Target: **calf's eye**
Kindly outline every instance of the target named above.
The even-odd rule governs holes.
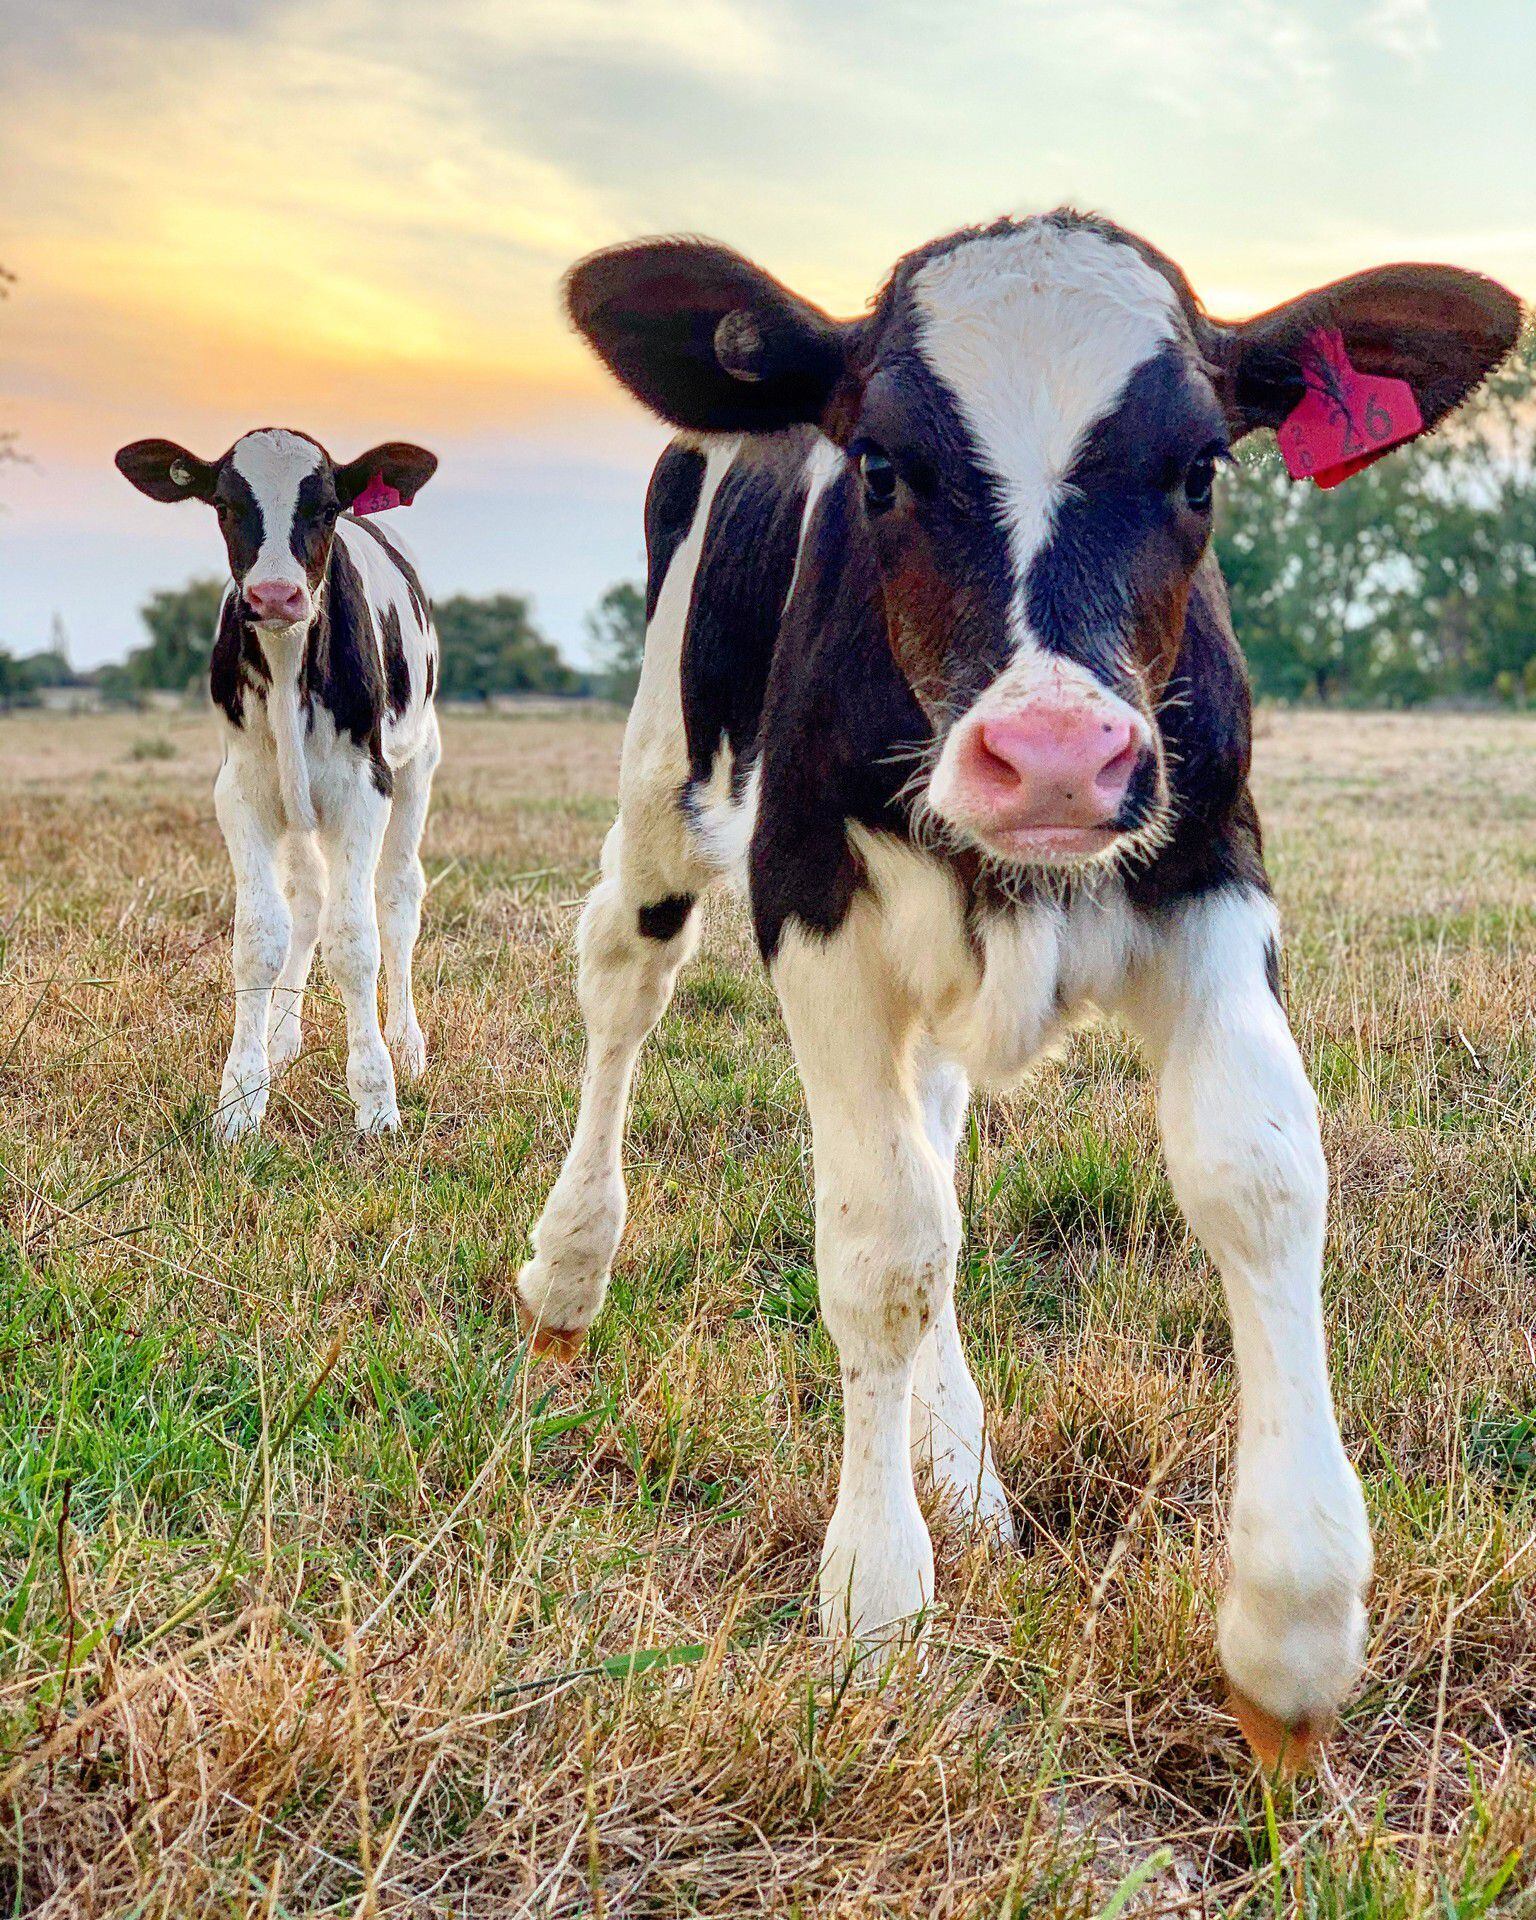
[[[1207,451],[1198,456],[1187,469],[1184,477],[1183,488],[1186,503],[1191,510],[1200,513],[1208,512],[1212,505],[1215,470],[1218,456],[1214,451]]]
[[[880,512],[888,509],[894,503],[898,481],[896,469],[889,456],[880,448],[866,445],[859,454],[858,461],[865,502],[870,511]]]

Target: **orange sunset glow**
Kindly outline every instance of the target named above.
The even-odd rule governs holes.
[[[432,6],[391,0],[174,0],[25,7],[6,0],[0,260],[18,279],[0,315],[0,426],[16,429],[27,463],[0,469],[0,641],[22,651],[42,645],[57,614],[79,665],[124,654],[146,592],[217,567],[213,531],[190,513],[155,513],[111,472],[112,448],[137,434],[165,433],[214,454],[246,427],[269,420],[312,430],[339,454],[388,433],[427,441],[444,463],[409,527],[437,590],[529,590],[548,632],[579,659],[584,609],[640,563],[639,499],[661,432],[608,384],[566,331],[558,305],[559,274],[585,250],[640,231],[697,229],[731,240],[833,310],[856,311],[900,251],[961,222],[1066,200],[1102,207],[1177,255],[1214,309],[1238,312],[1380,258],[1447,257],[1536,291],[1536,50],[1525,0],[1357,0],[1357,4],[1094,0],[1072,9],[1035,4],[754,5],[751,0],[444,0]]]

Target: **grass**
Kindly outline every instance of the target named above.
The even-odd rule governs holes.
[[[204,1127],[227,1037],[230,877],[210,809],[211,730],[171,716],[146,755],[128,718],[0,716],[0,1914],[1093,1916],[1156,1911],[1380,1917],[1536,1912],[1536,724],[1517,718],[1266,717],[1257,780],[1289,934],[1288,1001],[1321,1096],[1336,1190],[1326,1284],[1342,1425],[1364,1477],[1379,1548],[1369,1672],[1315,1779],[1271,1793],[1224,1715],[1212,1641],[1235,1390],[1217,1284],[1175,1215],[1155,1153],[1149,1084],[1120,1036],[1088,1034],[1021,1095],[981,1103],[963,1160],[962,1314],[1023,1542],[1000,1556],[940,1527],[940,1597],[927,1654],[859,1685],[808,1635],[806,1607],[839,1453],[836,1359],[816,1316],[806,1124],[779,1022],[735,906],[714,909],[709,944],[641,1068],[631,1142],[632,1220],[609,1306],[582,1361],[566,1372],[525,1366],[508,1287],[572,1123],[580,1050],[566,941],[609,813],[619,729],[604,718],[452,716],[433,822],[419,995],[435,1058],[394,1139],[360,1144],[348,1132],[339,1008],[322,987],[306,1054],[280,1086],[261,1140],[230,1153]]]

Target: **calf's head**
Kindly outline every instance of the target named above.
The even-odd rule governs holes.
[[[375,480],[394,490],[405,505],[436,471],[437,457],[423,448],[399,441],[380,444],[346,465],[337,465],[319,443],[301,432],[263,428],[243,435],[218,461],[203,461],[172,441],[148,438],[123,447],[115,457],[117,468],[142,492],[161,503],[197,499],[215,507],[232,574],[250,621],[273,634],[310,622],[325,575],[338,514],[353,506]]]
[[[1168,780],[1159,710],[1199,689],[1172,687],[1193,577],[1209,542],[1216,473],[1237,439],[1255,427],[1279,425],[1303,399],[1317,331],[1336,327],[1357,369],[1409,380],[1427,428],[1461,402],[1513,344],[1521,318],[1515,297],[1483,277],[1440,266],[1389,266],[1351,277],[1238,325],[1211,320],[1174,263],[1110,222],[1065,212],[953,234],[902,259],[864,318],[837,322],[724,246],[666,238],[612,248],[580,262],[566,281],[570,316],[621,382],[670,423],[704,435],[762,434],[810,423],[844,453],[843,473],[820,504],[871,557],[890,649],[934,726],[921,799],[950,836],[1012,865],[1069,866],[1154,844],[1167,822]]]

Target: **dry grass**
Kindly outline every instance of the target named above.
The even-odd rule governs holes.
[[[632,1141],[632,1232],[590,1353],[569,1373],[525,1370],[507,1284],[571,1124],[579,1050],[565,940],[609,813],[619,731],[605,719],[454,719],[433,825],[421,1002],[436,1060],[395,1139],[361,1146],[348,1134],[337,1009],[329,993],[259,1142],[230,1155],[203,1128],[226,1037],[230,879],[210,810],[211,735],[201,720],[0,717],[0,1773],[0,1913],[1093,1915],[1127,1894],[1142,1909],[1472,1916],[1536,1904],[1536,1175],[1531,975],[1536,945],[1536,725],[1518,719],[1268,718],[1259,779],[1290,939],[1289,998],[1322,1099],[1337,1190],[1328,1272],[1333,1355],[1347,1440],[1365,1478],[1380,1548],[1369,1675],[1317,1780],[1268,1798],[1222,1711],[1211,1636],[1234,1389],[1216,1282],[1175,1218],[1155,1156],[1147,1081],[1120,1038],[1088,1037],[1024,1095],[983,1105],[962,1176],[969,1230],[962,1309],[1025,1544],[1004,1558],[942,1536],[942,1609],[926,1661],[852,1687],[807,1634],[805,1608],[839,1448],[834,1353],[814,1317],[805,1124],[782,1034],[735,909],[724,909],[641,1073]]]

